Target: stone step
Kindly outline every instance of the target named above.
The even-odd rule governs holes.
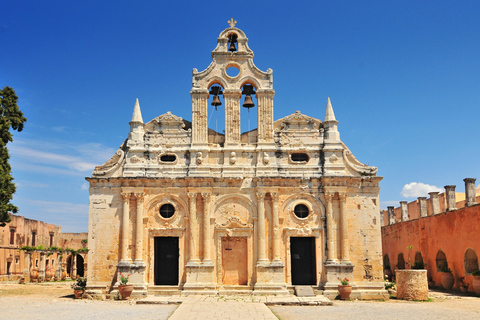
[[[148,295],[158,296],[167,295],[180,295],[182,291],[180,287],[178,286],[161,286],[158,285],[154,286],[148,286]]]
[[[295,295],[299,297],[315,297],[316,295],[312,286],[296,286],[294,287],[295,291]]]

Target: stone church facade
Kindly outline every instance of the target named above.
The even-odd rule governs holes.
[[[187,294],[227,294],[233,292],[260,294],[289,294],[294,285],[308,285],[329,297],[337,296],[338,277],[350,279],[353,289],[352,297],[371,299],[384,298],[379,199],[377,168],[360,163],[340,139],[332,106],[328,98],[324,121],[297,112],[274,122],[272,70],[262,71],[255,66],[246,35],[236,27],[232,18],[229,27],[220,33],[210,66],[200,72],[193,68],[192,105],[192,123],[167,112],[144,124],[138,100],[135,104],[128,137],[111,159],[95,169],[90,178],[89,215],[89,262],[87,294],[96,295],[116,290],[120,274],[129,274],[135,295],[144,295],[171,289]],[[225,109],[225,134],[208,128],[210,102],[213,98],[213,106]],[[242,134],[240,124],[243,96],[247,101],[243,105],[256,113],[258,128]],[[232,68],[237,70],[236,76],[229,75]]]

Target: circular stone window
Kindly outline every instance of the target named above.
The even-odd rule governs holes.
[[[168,219],[166,218],[171,218],[174,214],[175,213],[175,209],[173,205],[169,204],[165,204],[160,207],[159,212],[162,217]]]
[[[303,204],[299,204],[295,206],[294,210],[294,214],[299,218],[306,218],[309,214],[309,208],[305,205]]]
[[[237,66],[231,66],[226,69],[226,73],[229,77],[234,78],[238,76],[240,71]]]

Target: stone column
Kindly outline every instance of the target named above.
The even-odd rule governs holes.
[[[189,250],[190,258],[187,264],[198,264],[200,260],[199,260],[197,251],[196,242],[196,233],[195,235],[196,223],[195,219],[197,208],[196,210],[197,193],[188,193],[189,203],[189,221],[188,225],[189,235]]]
[[[38,276],[39,279],[45,280],[46,274],[46,267],[45,263],[46,253],[42,251],[40,253],[40,264]]]
[[[474,178],[466,178],[463,180],[465,183],[465,193],[466,199],[465,205],[466,207],[471,206],[477,204],[476,200],[476,196],[475,183],[476,179]]]
[[[241,89],[226,89],[223,94],[225,101],[225,145],[237,144],[240,143],[240,109]]]
[[[387,207],[388,213],[388,217],[389,225],[395,224],[395,223],[394,206],[389,206]]]
[[[408,213],[408,202],[406,201],[400,201],[401,213],[401,221],[407,221],[409,220]]]
[[[327,262],[331,262],[335,261],[335,253],[334,234],[333,211],[333,205],[332,203],[333,199],[333,195],[331,194],[327,194],[326,192],[325,197],[327,204],[327,212],[326,216],[327,230],[327,252],[328,250],[327,258]]]
[[[418,202],[420,217],[427,217],[428,214],[427,209],[426,201],[426,197],[418,197]]]
[[[207,264],[211,265],[212,263],[210,251],[211,251],[210,244],[211,244],[210,237],[211,237],[210,232],[210,203],[211,193],[202,193],[201,195],[203,199],[204,204],[203,221],[203,264]]]
[[[431,202],[432,210],[432,215],[435,215],[440,213],[440,207],[439,192],[431,192],[429,193]]]
[[[136,233],[135,258],[135,265],[141,266],[145,266],[142,255],[143,249],[143,208],[144,192],[138,192],[134,194],[137,203],[136,222],[136,228],[135,235]]]
[[[457,209],[456,207],[456,203],[455,190],[456,186],[454,185],[446,185],[448,186],[444,186],[444,187],[446,191],[446,198],[447,206],[446,211],[453,211]]]
[[[29,282],[30,281],[31,263],[31,252],[25,251],[25,256],[24,254],[25,262],[23,274],[25,279],[25,282]]]
[[[127,264],[131,261],[130,260],[128,256],[128,244],[129,222],[129,213],[130,197],[131,193],[122,193],[123,202],[122,225],[121,233],[122,243],[121,249],[120,264]]]
[[[265,264],[267,260],[266,258],[265,231],[265,206],[264,208],[265,193],[257,192],[258,208],[258,230],[257,228],[258,236],[258,247],[257,245],[258,250],[259,264]]]
[[[72,258],[71,273],[71,278],[76,278],[77,274],[77,254],[72,254]]]
[[[280,256],[280,230],[279,225],[278,204],[278,200],[279,198],[278,193],[271,193],[272,201],[272,225],[273,245],[273,249],[272,247],[273,255],[273,262],[276,263],[281,263]]]
[[[272,141],[273,139],[273,99],[275,92],[273,89],[259,89],[256,94],[258,106],[257,111],[257,117],[258,139],[259,142]]]
[[[348,231],[348,225],[346,205],[346,198],[347,198],[346,194],[340,194],[340,213],[341,237],[341,258],[342,262],[350,262],[349,259],[349,252]]]
[[[192,101],[192,145],[207,144],[208,142],[208,102],[209,94],[207,89],[192,89],[191,93]]]

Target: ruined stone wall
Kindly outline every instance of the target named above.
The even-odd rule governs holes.
[[[25,252],[18,250],[23,246],[32,246],[32,232],[36,232],[35,241],[35,246],[43,246],[46,250],[50,245],[50,234],[53,234],[53,241],[52,246],[59,246],[61,227],[43,222],[26,218],[22,216],[15,215],[11,215],[12,221],[4,227],[0,227],[0,275],[6,275],[7,262],[11,262],[9,272],[16,277],[4,277],[4,280],[16,278],[23,276],[24,270],[29,267],[25,265]],[[40,263],[40,252],[33,252],[31,255],[32,266],[38,268]],[[56,254],[47,258],[50,267],[55,262]],[[14,244],[10,244],[11,229],[15,229]]]

